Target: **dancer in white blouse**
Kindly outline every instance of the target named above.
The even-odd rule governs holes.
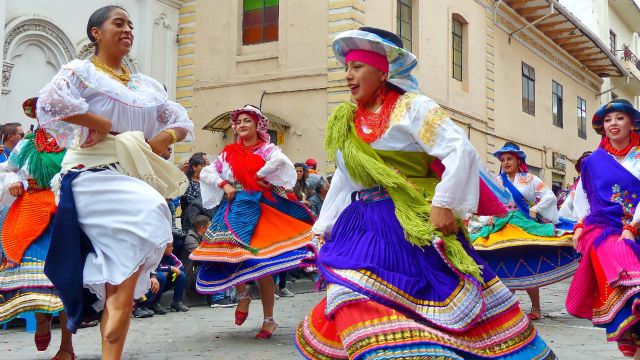
[[[133,299],[146,293],[150,285],[149,274],[157,265],[172,235],[170,212],[164,199],[174,197],[184,192],[187,182],[182,172],[156,155],[173,143],[189,137],[194,128],[183,107],[167,99],[167,94],[160,83],[142,74],[130,74],[122,61],[133,45],[133,26],[127,11],[117,6],[106,6],[94,12],[88,21],[87,34],[95,46],[95,55],[86,60],[75,60],[64,66],[48,85],[40,92],[37,113],[42,125],[68,150],[63,162],[61,176],[53,181],[53,189],[60,197],[58,216],[54,224],[52,244],[47,259],[45,272],[59,291],[68,314],[68,328],[75,332],[80,322],[101,312],[102,359],[120,359],[128,330]]]

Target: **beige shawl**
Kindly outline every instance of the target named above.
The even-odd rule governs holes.
[[[142,180],[154,188],[166,199],[183,195],[188,185],[188,181],[184,173],[175,166],[152,152],[151,148],[145,141],[143,133],[138,131],[128,131],[115,136],[109,134],[100,142],[92,147],[73,150],[69,149],[62,163],[62,173],[66,173],[67,171],[80,165],[85,169],[117,163],[117,170],[126,175]],[[60,181],[57,176],[52,182],[52,189],[59,189],[53,182]]]

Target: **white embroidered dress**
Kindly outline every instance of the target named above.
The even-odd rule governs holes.
[[[530,173],[522,173],[518,172],[515,175],[513,180],[509,179],[517,189],[530,204],[533,203],[536,205],[530,205],[530,209],[536,212],[549,222],[556,224],[559,222],[559,216],[557,206],[557,198],[551,189],[545,185],[541,179]],[[509,210],[518,210],[517,206],[513,202],[508,205]],[[501,178],[499,176],[497,181],[501,182]]]
[[[142,266],[142,271],[134,291],[134,297],[138,298],[145,294],[150,286],[149,274],[159,263],[166,245],[172,238],[170,212],[164,198],[145,182],[110,169],[97,172],[84,171],[71,183],[78,214],[78,222],[91,241],[95,251],[87,257],[83,270],[84,286],[96,294],[99,300],[93,306],[96,311],[102,310],[106,296],[105,283],[120,284]],[[111,120],[113,132],[142,131],[146,139],[150,139],[163,130],[170,128],[182,128],[193,134],[193,125],[183,107],[169,100],[166,92],[158,82],[142,74],[134,74],[126,86],[96,69],[90,60],[74,60],[62,68],[49,84],[40,91],[37,106],[37,117],[42,127],[55,137],[59,144],[69,149],[77,149],[87,138],[88,128],[63,122],[64,118],[89,112]]]

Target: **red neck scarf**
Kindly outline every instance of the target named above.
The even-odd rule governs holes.
[[[234,176],[235,180],[239,182],[245,191],[254,191],[267,192],[268,190],[264,188],[257,183],[257,172],[265,165],[265,160],[259,155],[255,153],[258,149],[265,145],[264,141],[260,140],[255,145],[247,146],[238,143],[226,145],[223,151],[226,155],[226,160],[229,164]]]

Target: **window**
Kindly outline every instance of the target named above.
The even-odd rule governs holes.
[[[552,80],[552,109],[553,125],[562,128],[563,126],[563,87],[558,83]]]
[[[578,136],[583,139],[586,139],[586,101],[580,97],[578,97],[577,100],[577,107],[578,129]]]
[[[252,45],[276,41],[278,40],[279,4],[279,0],[243,0],[243,10],[242,39],[243,45]]]
[[[543,169],[527,164],[528,172],[538,177],[541,177],[541,171]]]
[[[522,61],[522,110],[527,113],[531,115],[535,116],[535,69]]]
[[[411,0],[397,0],[397,35],[402,39],[404,46],[408,51],[412,51],[412,7]]]
[[[452,19],[452,51],[453,55],[452,59],[453,71],[453,78],[459,81],[462,81],[463,73],[463,23],[456,19]]]
[[[611,52],[615,54],[617,47],[617,37],[615,33],[611,29],[610,31],[610,48]]]

